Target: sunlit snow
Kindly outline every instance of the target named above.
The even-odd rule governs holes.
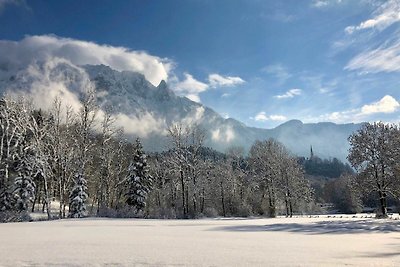
[[[317,217],[262,219],[221,219],[175,220],[115,219],[98,219],[62,220],[27,223],[0,224],[1,248],[0,266],[101,266],[105,265],[118,266],[289,266],[342,266],[346,265],[365,266],[397,266],[400,261],[399,231],[400,227],[399,219],[378,220],[365,216],[338,215]]]

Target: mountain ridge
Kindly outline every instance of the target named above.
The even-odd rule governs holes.
[[[270,138],[274,138],[286,145],[289,150],[293,153],[300,156],[308,156],[311,145],[316,155],[325,158],[335,157],[345,161],[349,145],[347,141],[348,136],[359,128],[362,124],[337,124],[330,122],[304,123],[299,120],[290,120],[270,129],[251,127],[233,118],[224,118],[212,109],[199,103],[194,102],[185,97],[177,96],[163,79],[156,87],[146,80],[145,76],[137,72],[125,71],[117,71],[106,65],[89,65],[77,66],[63,62],[58,62],[51,64],[46,63],[38,64],[38,70],[34,72],[28,69],[5,75],[0,75],[0,90],[4,92],[10,90],[28,91],[32,94],[42,91],[42,95],[55,95],[57,87],[65,96],[69,93],[76,96],[81,94],[82,87],[90,83],[96,87],[98,104],[103,108],[111,106],[115,114],[123,114],[127,120],[122,122],[128,136],[141,136],[144,141],[145,148],[151,151],[160,151],[168,148],[168,139],[165,135],[165,128],[175,122],[186,124],[196,123],[206,130],[206,138],[205,145],[222,152],[232,146],[242,146],[247,152],[255,140],[264,140]]]

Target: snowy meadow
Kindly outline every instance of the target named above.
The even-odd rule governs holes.
[[[204,146],[204,132],[196,125],[175,124],[168,128],[169,150],[158,153],[145,153],[139,138],[133,143],[121,141],[118,137],[119,130],[112,126],[113,114],[104,114],[100,129],[95,128],[97,114],[92,91],[78,112],[67,109],[62,116],[62,103],[55,101],[53,109],[47,112],[35,110],[28,101],[3,98],[0,102],[1,135],[4,140],[0,162],[4,175],[0,177],[0,220],[7,223],[0,224],[0,266],[260,266],[396,266],[400,262],[399,239],[399,215],[392,213],[398,202],[399,183],[398,146],[400,139],[400,129],[396,126],[382,123],[366,124],[349,138],[351,146],[348,158],[354,169],[336,160],[322,160],[311,153],[308,159],[296,157],[281,143],[272,139],[255,142],[248,153],[239,148],[233,148],[224,154]],[[340,211],[356,214],[372,202],[377,214],[338,215]],[[322,167],[327,176],[333,169],[339,176],[316,179],[316,172]],[[381,146],[373,146],[376,141],[383,142]],[[332,215],[306,215],[323,213]]]
[[[182,220],[114,219],[93,218],[60,220],[29,223],[12,223],[0,225],[0,250],[2,254],[0,258],[0,266],[216,266],[381,266],[397,266],[400,261],[400,225],[398,220],[378,220],[362,216],[336,215],[307,217],[262,219],[258,218],[250,219],[225,218],[214,219]]]

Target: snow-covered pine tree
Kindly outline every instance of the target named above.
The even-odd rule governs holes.
[[[93,129],[93,126],[95,122],[97,108],[95,98],[96,95],[93,87],[88,87],[85,93],[85,96],[83,100],[82,107],[78,115],[76,131],[76,135],[74,139],[77,151],[76,162],[76,169],[73,186],[69,196],[69,217],[75,218],[84,217],[86,210],[87,188],[86,174],[87,170],[87,164],[90,159],[90,155],[87,153],[94,143],[90,139],[90,135]]]
[[[15,200],[15,209],[19,211],[26,211],[30,202],[34,199],[36,186],[33,180],[33,178],[35,175],[34,165],[35,163],[34,159],[32,155],[25,155],[19,162],[17,170],[18,170],[18,175],[14,181],[14,185],[13,196]]]
[[[76,218],[80,218],[85,216],[86,208],[85,202],[88,196],[86,192],[88,188],[87,187],[87,183],[82,174],[76,174],[75,180],[75,184],[70,194],[70,196],[69,217]]]
[[[133,160],[128,168],[128,173],[126,179],[128,189],[125,195],[126,197],[126,203],[131,206],[135,207],[137,212],[142,211],[146,205],[146,199],[148,194],[151,189],[152,185],[152,178],[149,172],[149,168],[147,164],[146,154],[144,152],[140,141],[138,137],[135,144],[135,154]]]
[[[13,203],[12,195],[9,191],[5,186],[1,185],[0,192],[0,212],[10,210],[14,207]]]

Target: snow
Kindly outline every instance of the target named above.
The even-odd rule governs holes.
[[[352,218],[356,216],[330,216],[265,219],[221,219],[175,220],[113,219],[74,219],[40,222],[0,224],[0,266],[52,266],[56,265],[69,266],[101,266],[105,265],[120,266],[173,266],[177,265],[190,266],[341,266],[345,265],[356,266],[397,266],[400,261],[400,220],[389,219],[385,220],[378,220],[370,218]]]

